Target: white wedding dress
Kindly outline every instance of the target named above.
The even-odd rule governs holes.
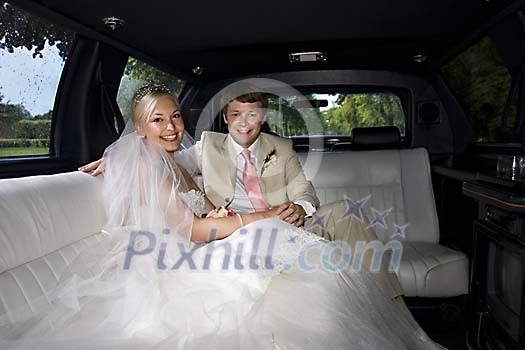
[[[193,244],[188,242],[193,213],[203,212],[203,195],[187,189],[177,168],[162,151],[131,134],[109,148],[106,174],[109,221],[101,244],[82,253],[74,277],[64,280],[48,297],[48,303],[13,325],[0,315],[0,349],[295,349],[439,349],[416,323],[401,300],[390,300],[388,293],[380,289],[372,274],[365,271],[352,272],[349,268],[334,272],[324,267],[323,253],[329,251],[328,244],[316,236],[277,219],[267,219],[254,222],[238,230],[225,239],[207,244]],[[340,258],[334,250],[331,255],[335,262]]]

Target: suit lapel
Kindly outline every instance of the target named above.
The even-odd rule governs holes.
[[[264,162],[264,159],[268,153],[272,150],[272,143],[271,145],[261,132],[261,134],[259,137],[259,148],[257,151],[257,174],[259,177],[259,185],[261,185],[261,190],[265,199],[268,200],[267,194],[270,189],[268,186],[272,184],[267,182],[267,178],[262,176],[264,172],[263,166]]]
[[[224,158],[223,160],[226,164],[231,185],[233,190],[235,189],[237,166],[237,159],[235,150],[228,137],[226,137],[223,143],[223,148],[222,146],[223,151],[222,153]]]
[[[271,150],[271,146],[268,142],[267,140],[262,133],[261,133],[259,137],[259,145],[257,153],[257,162],[256,166],[258,170],[258,175],[260,179],[264,170],[263,168],[263,164],[266,156],[270,151]]]

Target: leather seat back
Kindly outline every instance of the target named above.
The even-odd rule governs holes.
[[[372,208],[381,212],[392,208],[386,220],[387,226],[386,230],[376,225],[376,232],[381,240],[388,241],[392,235],[394,224],[401,226],[408,224],[405,232],[407,241],[411,241],[435,243],[439,242],[439,230],[430,172],[430,165],[427,151],[421,147],[416,149],[399,149],[368,151],[328,152],[316,154],[322,159],[318,170],[305,166],[306,177],[311,180],[322,204],[344,199],[349,196],[354,202],[364,198],[370,196],[363,209],[369,220],[373,219]],[[299,153],[300,161],[305,165],[307,153]]]
[[[76,172],[45,176],[38,176],[0,180],[0,212],[2,216],[0,223],[0,273],[46,255],[79,240],[97,233],[101,230],[106,221],[106,215],[102,200],[102,177],[95,178],[87,174]]]

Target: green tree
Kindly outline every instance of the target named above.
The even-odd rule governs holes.
[[[176,78],[172,75],[156,68],[144,62],[138,60],[132,57],[130,57],[125,69],[125,75],[129,77],[132,80],[137,80],[143,82],[155,83],[164,86],[177,95],[181,92],[185,82]]]
[[[51,120],[52,118],[52,110],[49,111],[43,114],[37,115],[34,116],[33,119],[38,120]]]
[[[330,119],[330,127],[333,132],[337,134],[349,135],[352,129],[356,127],[391,126],[397,126],[404,135],[405,117],[402,106],[398,97],[391,93],[360,93],[356,94],[340,95],[336,102],[339,106],[332,109],[325,113],[330,116],[324,119]]]
[[[36,120],[22,119],[15,124],[15,128],[16,138],[25,139],[48,139],[50,134],[51,120],[46,119],[40,120]]]
[[[46,42],[51,46],[56,46],[59,51],[60,57],[65,60],[69,51],[73,38],[73,34],[64,30],[53,24],[20,10],[5,2],[0,2],[0,49],[4,49],[13,54],[15,48],[20,48],[24,47],[28,50],[33,52],[33,57],[42,57],[42,50],[44,49]]]
[[[179,95],[184,86],[185,82],[176,78],[172,75],[162,71],[148,64],[131,57],[130,57],[126,66],[124,75],[121,82],[117,98],[117,102],[126,121],[128,120],[131,114],[131,101],[134,94],[138,88],[147,83],[152,83],[164,86],[170,90],[174,94]]]
[[[305,122],[300,112],[293,104],[299,100],[295,95],[286,99],[277,97],[269,99],[269,104],[268,108],[270,112],[268,114],[268,122],[271,128],[271,130],[281,135],[290,136],[308,135],[308,130]]]
[[[31,118],[31,114],[24,106],[20,104],[0,103],[0,115],[12,118],[14,120],[19,120],[25,118]]]
[[[477,142],[509,141],[509,130],[501,126],[501,117],[511,82],[511,77],[496,48],[489,37],[485,37],[476,44],[470,47],[443,67],[442,71],[446,79],[462,106],[473,129]],[[508,127],[512,127],[515,120],[515,104],[508,114]]]
[[[399,97],[392,93],[356,93],[352,94],[337,94],[333,108],[313,108],[320,120],[324,135],[350,135],[353,128],[357,127],[378,126],[397,126],[403,135],[405,131],[405,115]],[[271,98],[269,102],[270,113],[269,121],[272,131],[288,136],[308,135],[309,131],[298,109],[307,107],[302,105],[298,107],[294,104],[298,101],[298,97],[289,97],[285,99],[279,98]],[[320,97],[316,94],[304,95],[309,101],[316,100]],[[281,113],[282,118],[278,117]]]
[[[16,137],[16,123],[21,120],[31,118],[30,112],[25,109],[25,107],[19,104],[12,104],[8,101],[4,103],[4,96],[0,93],[0,138],[12,138]]]

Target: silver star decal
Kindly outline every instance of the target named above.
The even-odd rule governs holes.
[[[395,229],[391,237],[392,238],[399,236],[404,239],[406,239],[406,235],[405,231],[407,227],[410,224],[406,224],[402,226],[398,226],[397,224],[394,224]]]
[[[363,220],[362,209],[366,202],[370,199],[371,195],[365,196],[367,197],[362,198],[355,202],[349,197],[345,195],[344,194],[344,199],[346,207],[346,211],[343,214],[339,220],[339,221],[343,221],[351,216],[353,216],[362,222],[363,222]]]
[[[310,226],[312,228],[316,226],[318,226],[322,229],[324,229],[326,225],[326,221],[328,217],[332,214],[332,213],[333,208],[323,214],[320,214],[316,211],[312,216],[312,220]]]
[[[393,209],[394,208],[390,208],[382,212],[379,211],[374,208],[371,208],[373,218],[367,228],[370,228],[377,225],[385,229],[387,229],[387,225],[385,221],[388,215]]]

